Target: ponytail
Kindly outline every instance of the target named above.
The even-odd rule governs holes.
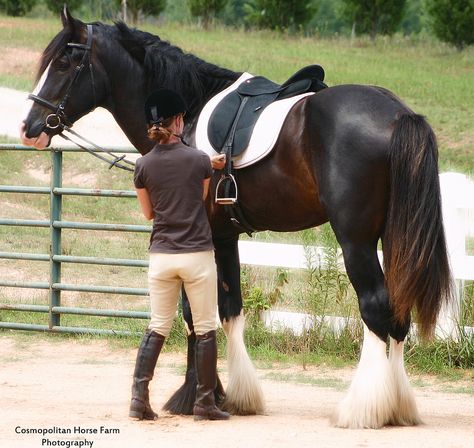
[[[148,138],[153,141],[163,144],[168,142],[168,141],[174,134],[171,126],[177,116],[173,116],[166,119],[157,123],[155,123],[149,127],[148,132]]]

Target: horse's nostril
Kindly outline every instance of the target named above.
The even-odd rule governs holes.
[[[28,124],[27,122],[23,122],[25,123],[24,127],[25,135],[28,138],[33,138],[39,136],[39,134],[43,131],[44,125],[44,124],[40,122],[36,122],[32,124]]]

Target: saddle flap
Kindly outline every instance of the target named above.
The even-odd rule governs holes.
[[[208,125],[208,134],[209,140],[216,152],[221,153],[224,148],[224,145],[233,123],[236,118],[241,102],[240,96],[235,92],[231,92],[220,102],[211,114]]]
[[[277,100],[279,100],[287,98],[298,95],[298,94],[307,92],[312,90],[312,79],[302,79],[297,81],[285,87],[278,93]]]
[[[244,96],[256,96],[264,94],[270,94],[278,92],[281,90],[281,86],[268,79],[261,76],[257,76],[243,82],[238,88],[237,91],[240,94]]]

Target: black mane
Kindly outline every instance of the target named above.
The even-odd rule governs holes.
[[[225,85],[237,79],[241,74],[206,62],[194,55],[185,53],[179,48],[153,34],[130,28],[122,22],[114,24],[119,32],[121,43],[133,57],[143,64],[147,83],[146,87],[149,92],[161,87],[172,89],[179,92],[183,96],[187,103],[191,113]]]
[[[179,48],[150,33],[131,28],[122,22],[116,22],[114,26],[94,22],[94,32],[106,36],[105,43],[116,39],[132,58],[130,61],[135,60],[144,68],[146,81],[146,94],[158,88],[169,88],[179,92],[187,102],[189,116],[194,116],[206,101],[220,90],[238,78],[240,74],[204,61],[196,56],[184,52]],[[74,31],[68,27],[61,30],[53,39],[42,53],[36,78],[36,83],[47,68],[51,61],[61,56],[67,47],[67,43],[79,38]]]

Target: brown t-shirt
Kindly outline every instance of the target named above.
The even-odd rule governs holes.
[[[155,215],[150,243],[150,252],[169,253],[186,253],[212,250],[213,246],[210,227],[203,200],[203,180],[209,178],[212,173],[210,158],[203,152],[194,148],[186,146],[180,142],[166,145],[157,145],[147,154],[137,160],[135,169],[134,182],[136,188],[146,188],[149,194]]]

